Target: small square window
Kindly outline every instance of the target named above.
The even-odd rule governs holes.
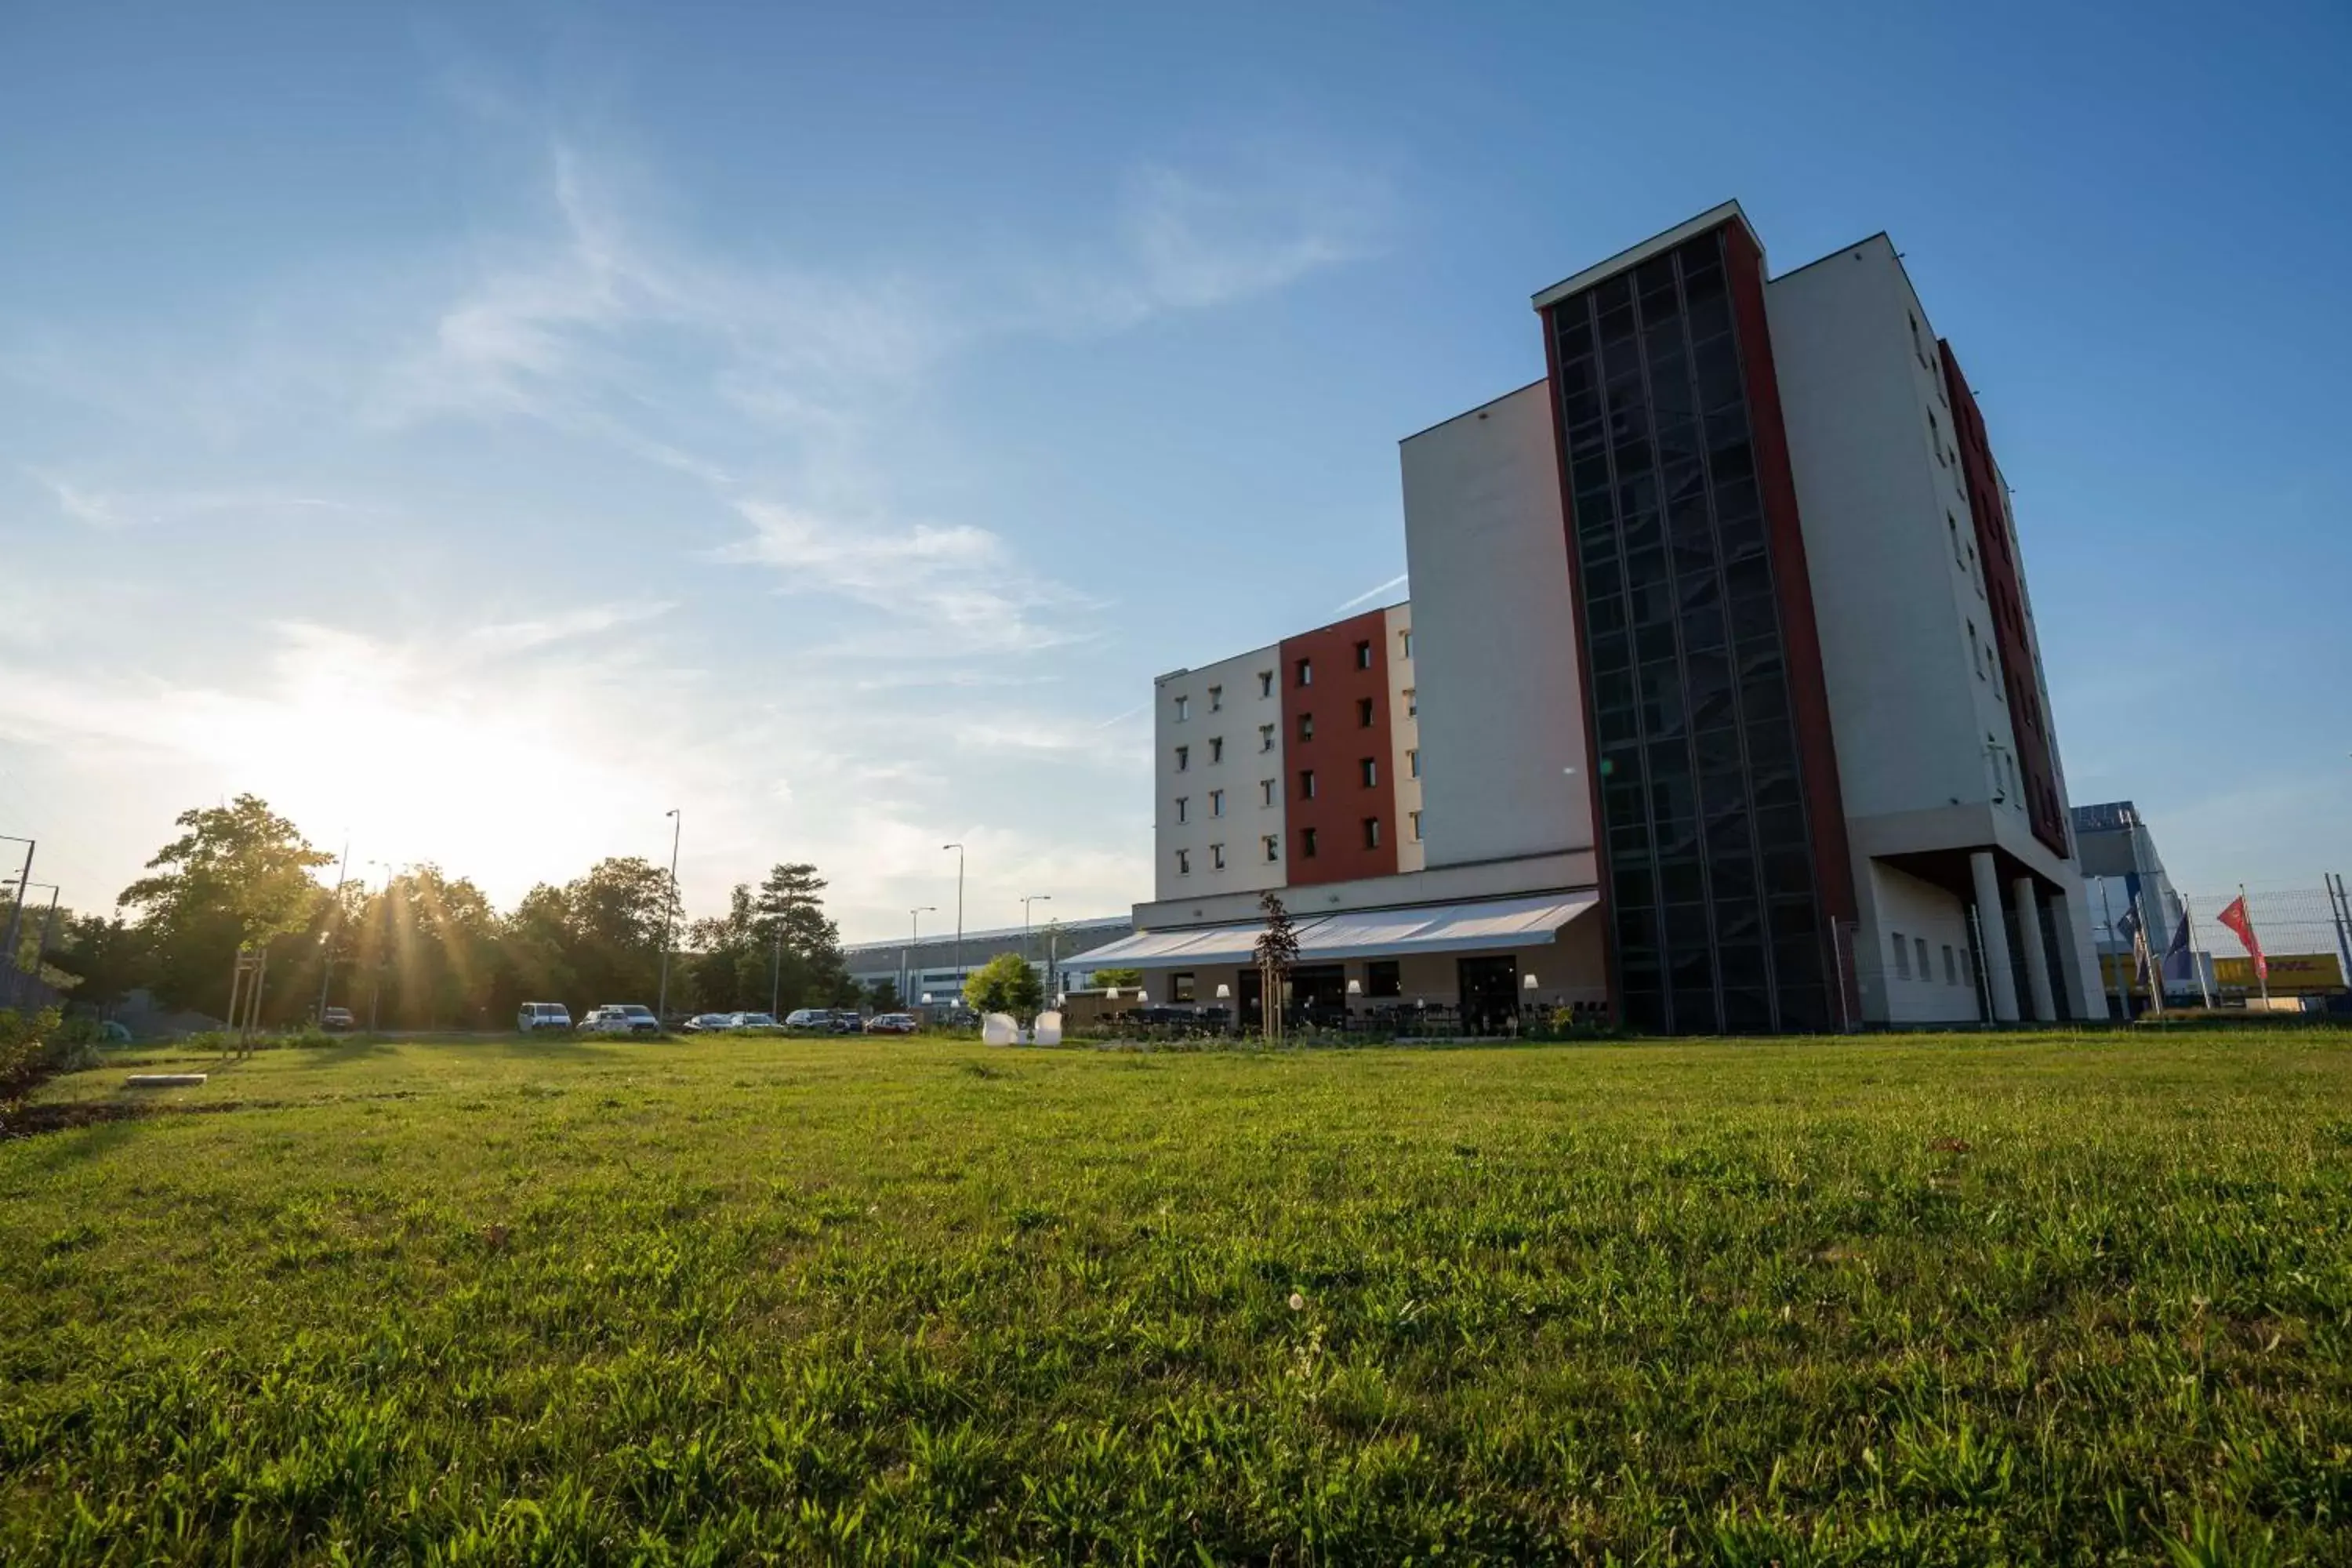
[[[1223,844],[1216,843],[1210,846],[1212,869],[1225,869],[1225,856]]]
[[[1410,627],[1402,629],[1399,633],[1400,655],[1401,659],[1410,660],[1412,656],[1412,633]]]
[[[1265,670],[1258,673],[1261,700],[1271,698],[1274,694],[1275,673],[1271,670]]]
[[[1895,931],[1892,935],[1892,945],[1896,978],[1906,980],[1910,978],[1909,949],[1902,933]]]
[[[1180,825],[1189,821],[1189,797],[1175,797],[1174,803],[1176,821]]]
[[[1408,717],[1417,717],[1417,691],[1412,689],[1405,689],[1402,693],[1405,706],[1405,712]]]
[[[1365,787],[1376,787],[1379,783],[1376,758],[1367,757],[1360,760],[1360,776],[1361,784]]]
[[[1372,644],[1368,640],[1360,640],[1355,645],[1356,668],[1360,670],[1370,670],[1372,667]]]
[[[1180,695],[1174,700],[1174,716],[1177,721],[1185,721],[1189,717],[1189,696]]]
[[[1260,748],[1261,752],[1268,752],[1275,749],[1276,735],[1276,727],[1271,723],[1259,726]]]
[[[1416,748],[1408,750],[1406,754],[1408,766],[1409,776],[1418,780],[1421,776],[1421,766],[1419,752]]]
[[[1310,826],[1302,828],[1300,841],[1302,858],[1316,858],[1318,851],[1318,833],[1316,828]]]
[[[1298,720],[1298,736],[1301,741],[1312,741],[1314,734],[1314,718],[1312,713],[1301,713]]]
[[[1316,776],[1313,770],[1307,769],[1299,772],[1299,794],[1302,800],[1310,800],[1316,798],[1317,792]]]
[[[1413,810],[1409,815],[1411,837],[1413,842],[1421,842],[1423,838],[1422,823],[1423,813],[1419,810]]]
[[[1296,684],[1301,688],[1311,687],[1313,679],[1313,668],[1311,659],[1303,658],[1296,660]]]
[[[1276,804],[1276,798],[1277,781],[1272,778],[1261,780],[1262,806],[1271,807]]]
[[[1213,737],[1210,742],[1210,762],[1213,763],[1222,762],[1223,742],[1222,737]]]
[[[1364,818],[1362,824],[1364,847],[1368,849],[1379,849],[1381,842],[1381,821],[1376,816]]]
[[[1224,790],[1219,789],[1211,791],[1209,798],[1212,817],[1221,817],[1224,816]]]
[[[1223,689],[1221,686],[1213,686],[1208,689],[1209,710],[1213,712],[1222,710],[1222,699]]]
[[[1189,770],[1189,755],[1190,750],[1188,746],[1178,746],[1174,750],[1175,771],[1181,773]]]
[[[1278,863],[1280,859],[1279,842],[1278,835],[1267,835],[1263,837],[1262,841],[1265,859],[1270,863]]]
[[[1371,997],[1396,997],[1402,994],[1400,961],[1395,960],[1375,960],[1366,963],[1365,994]]]
[[[1177,973],[1171,975],[1169,999],[1172,1003],[1189,1003],[1194,1001],[1196,989],[1195,975],[1191,973]]]
[[[1370,697],[1358,700],[1357,707],[1360,728],[1372,728],[1375,721],[1375,702]]]
[[[1191,868],[1190,849],[1179,848],[1174,852],[1176,869],[1179,875],[1190,875]]]

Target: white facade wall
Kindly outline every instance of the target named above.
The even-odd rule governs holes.
[[[2014,747],[1968,501],[1932,331],[1889,242],[1882,236],[1772,281],[1767,290],[1772,341],[1821,637],[1845,810],[1853,818],[1998,801],[2024,827],[2023,803],[2008,769]]]
[[[1424,868],[1425,846],[1422,837],[1423,790],[1418,773],[1420,739],[1416,710],[1418,697],[1412,629],[1412,610],[1409,603],[1391,606],[1385,612],[1386,655],[1391,754],[1384,764],[1393,784],[1394,816],[1399,873],[1411,873]]]
[[[2075,931],[2061,935],[2062,968],[2078,1010],[2096,1005],[2074,980],[2090,934],[2081,910],[2079,869],[2032,837],[2015,763],[2015,737],[1935,331],[1890,242],[1881,235],[1770,281],[1766,289],[1773,351],[1804,537],[1864,929],[1856,934],[1857,952],[1887,956],[1892,927],[1872,924],[1877,885],[1873,858],[1933,849],[1997,846],[2065,895]],[[1864,1017],[1881,1021],[1918,1021],[1890,991],[1872,999],[1865,969]],[[2029,609],[2033,684],[2050,711]],[[2016,536],[2003,495],[2004,525]]]
[[[1866,945],[1854,955],[1864,1017],[1896,1024],[1973,1023],[1981,1016],[1965,901],[1953,892],[1879,861],[1864,860],[1859,868],[1867,885],[1859,940]],[[1926,943],[1926,965],[1921,963],[1920,943]]]
[[[1285,885],[1285,866],[1263,853],[1264,838],[1284,833],[1283,738],[1277,645],[1270,645],[1211,665],[1162,676],[1155,683],[1155,889],[1158,900],[1260,890]]]
[[[1535,384],[1404,440],[1401,447],[1408,561],[1412,579],[1419,733],[1423,740],[1423,862],[1429,868],[1592,847],[1588,741],[1577,674],[1567,546],[1547,383]]]

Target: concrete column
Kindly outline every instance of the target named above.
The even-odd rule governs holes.
[[[2110,1011],[2090,927],[2086,897],[2079,879],[2052,894],[2053,914],[2057,929],[2063,978],[2073,1016],[2078,1021],[2096,1022],[2107,1018]]]
[[[2022,934],[2029,996],[2034,1021],[2056,1022],[2057,1016],[2034,879],[2030,875],[2016,877],[2011,883],[2016,916]]]
[[[1989,849],[1971,853],[1970,863],[1984,964],[1995,1022],[2019,1022],[2018,999],[2010,958],[2005,919],[1993,855]]]

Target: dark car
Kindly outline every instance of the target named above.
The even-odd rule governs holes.
[[[832,1012],[832,1028],[835,1033],[856,1034],[861,1032],[864,1026],[864,1018],[861,1013],[853,1009],[842,1009]]]

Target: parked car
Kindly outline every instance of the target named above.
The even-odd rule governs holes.
[[[736,1029],[773,1028],[778,1025],[772,1015],[762,1012],[745,1012],[730,1015],[731,1022],[730,1026]]]
[[[830,1010],[818,1008],[803,1008],[792,1011],[784,1020],[784,1027],[827,1030],[833,1028],[833,1016]]]
[[[525,1034],[547,1030],[571,1030],[573,1026],[566,1006],[562,1003],[527,1002],[519,1006],[517,1027]]]
[[[355,1018],[349,1009],[338,1006],[330,1006],[322,1010],[320,1020],[321,1028],[330,1032],[348,1032],[355,1027]]]
[[[861,1013],[853,1009],[837,1009],[831,1013],[831,1026],[835,1033],[856,1034],[861,1032],[864,1025],[864,1018]]]
[[[694,1016],[687,1019],[682,1026],[683,1031],[688,1033],[719,1032],[738,1026],[734,1021],[740,1015],[706,1013]]]
[[[905,1013],[887,1013],[876,1016],[865,1025],[865,1032],[870,1034],[893,1035],[911,1035],[917,1032],[918,1023],[912,1016]]]
[[[605,1034],[660,1034],[661,1022],[650,1009],[640,1005],[604,1005],[592,1011],[583,1027],[592,1032]]]

